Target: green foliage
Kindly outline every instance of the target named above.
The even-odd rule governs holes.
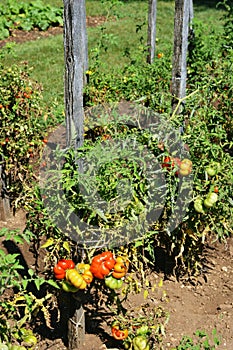
[[[152,65],[146,64],[146,51],[143,46],[139,46],[137,55],[131,54],[130,50],[124,53],[128,58],[128,62],[123,67],[107,73],[103,67],[105,65],[104,61],[97,60],[93,67],[91,66],[87,73],[89,74],[89,84],[86,86],[85,91],[86,104],[90,105],[107,102],[116,101],[120,101],[124,99],[131,101],[137,101],[146,106],[150,106],[154,110],[161,113],[170,111],[171,107],[170,102],[170,83],[171,79],[170,58],[170,51],[164,52],[161,58],[156,57],[155,61]]]
[[[183,337],[179,345],[174,349],[172,350],[184,350],[188,349],[193,350],[213,350],[217,348],[220,344],[219,338],[217,335],[216,330],[213,330],[212,335],[212,339],[207,335],[205,331],[201,331],[197,330],[194,335],[195,336],[195,340],[191,339],[193,338],[187,336]]]
[[[0,153],[3,157],[5,170],[8,176],[7,185],[7,190],[12,202],[15,207],[19,206],[24,197],[30,181],[33,179],[33,167],[40,151],[43,147],[43,140],[45,136],[45,129],[48,125],[47,120],[48,116],[42,107],[41,86],[30,79],[30,70],[26,63],[18,66],[14,65],[10,69],[0,65],[0,76],[1,74],[0,88]]]
[[[34,284],[38,292],[41,291],[41,286],[46,284],[51,286],[54,288],[59,288],[55,281],[39,276],[35,271],[22,265],[19,253],[13,254],[5,252],[7,251],[0,248],[0,273],[1,277],[0,282],[0,293],[1,297],[0,306],[0,341],[7,342],[15,341],[20,342],[28,340],[28,342],[32,342],[31,346],[36,344],[37,340],[31,331],[21,328],[25,323],[31,321],[33,313],[37,312],[41,309],[47,319],[46,323],[49,322],[49,315],[45,303],[52,295],[47,293],[45,297],[41,299],[37,299],[37,297],[29,291]],[[17,230],[11,231],[7,229],[1,229],[0,234],[1,240],[4,242],[10,241],[19,244],[24,244],[32,241],[33,237],[29,230],[25,230],[25,232],[21,233]],[[12,293],[12,288],[15,292]],[[25,337],[30,337],[30,339]]]
[[[178,275],[186,270],[191,276],[200,267],[200,258],[206,240],[214,233],[218,239],[223,240],[232,233],[232,221],[233,215],[231,185],[233,177],[232,170],[232,138],[233,134],[232,113],[232,92],[233,80],[232,71],[233,61],[232,50],[223,51],[223,44],[227,42],[230,46],[231,40],[229,34],[232,21],[232,10],[228,3],[220,30],[207,29],[205,24],[200,21],[194,21],[192,34],[189,39],[188,73],[187,86],[187,96],[183,110],[180,115],[171,115],[171,98],[170,92],[171,70],[170,59],[172,54],[168,51],[156,56],[154,64],[150,65],[146,64],[146,51],[142,44],[135,55],[129,48],[125,53],[129,62],[122,67],[110,72],[105,69],[105,63],[99,59],[100,55],[99,51],[105,47],[100,40],[97,52],[93,57],[88,73],[90,82],[86,89],[85,97],[88,105],[124,100],[137,101],[159,113],[164,113],[168,121],[176,128],[182,127],[184,131],[182,139],[187,145],[193,164],[193,198],[182,224],[171,234],[164,229],[165,226],[155,225],[155,237],[149,232],[148,237],[136,243],[139,255],[143,250],[139,247],[146,246],[152,262],[154,258],[153,249],[153,240],[167,249],[165,250],[175,258]],[[165,225],[166,217],[172,213],[172,206],[169,207],[169,202],[175,195],[176,183],[172,173],[170,179],[168,179],[170,195],[168,192],[165,213],[161,220]],[[204,206],[205,199],[218,187],[218,200],[210,209]],[[206,169],[212,162],[219,163],[219,169],[214,176],[208,176]],[[202,213],[196,212],[194,204],[198,197],[203,207]]]
[[[0,40],[8,37],[13,29],[19,29],[27,31],[37,28],[44,31],[50,26],[55,26],[63,24],[63,12],[62,8],[54,7],[50,5],[46,5],[39,0],[28,3],[22,2],[16,2],[12,0],[8,0],[8,4],[1,6],[0,13]]]
[[[222,6],[225,8],[225,12],[222,18],[224,22],[224,30],[223,34],[221,38],[221,44],[223,52],[223,55],[225,55],[231,51],[233,50],[233,20],[232,22],[233,16],[233,6],[231,1],[229,0],[224,0],[218,4],[218,6]]]

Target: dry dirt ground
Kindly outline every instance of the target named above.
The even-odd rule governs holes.
[[[176,346],[183,335],[193,336],[193,334],[197,329],[204,330],[210,335],[213,329],[216,329],[221,341],[221,345],[217,348],[220,350],[233,350],[233,239],[230,237],[224,245],[217,242],[211,244],[208,250],[209,269],[199,278],[197,284],[184,284],[171,279],[164,280],[162,289],[163,293],[156,291],[149,294],[148,301],[152,304],[159,304],[170,314],[170,318],[166,328],[166,334],[163,345],[163,349],[167,350]],[[96,327],[95,323],[88,319],[86,326],[85,350],[101,350],[113,348],[118,349],[122,349],[119,344],[113,342],[107,332],[107,328],[103,327],[106,331],[103,337]],[[36,348],[38,350],[65,350],[66,348],[62,340],[64,335],[61,329],[58,331],[48,329],[42,333],[41,340]],[[52,28],[45,32],[34,31],[29,33],[14,31],[9,39],[0,42],[0,48],[7,42],[14,41],[19,43],[28,40],[34,40],[46,36],[58,34],[62,33],[62,28]],[[0,228],[5,227],[12,229],[19,229],[23,230],[25,226],[25,214],[21,211],[6,222],[0,222]],[[30,250],[26,243],[23,247],[19,246],[19,252],[25,261],[28,267],[32,267],[36,264]],[[143,301],[143,296],[139,294],[137,295],[132,295],[128,302],[131,308],[137,309]],[[105,18],[87,18],[87,25],[97,25],[103,22]],[[163,272],[153,273],[150,277],[152,282],[158,281],[164,277]],[[41,263],[43,263],[43,256],[41,256]]]
[[[178,282],[173,279],[164,279],[164,274],[161,272],[150,274],[150,282],[157,284],[163,278],[163,286],[153,292],[150,291],[147,301],[152,307],[159,305],[170,314],[170,318],[166,328],[166,335],[163,342],[163,349],[168,350],[179,344],[179,342],[184,335],[192,336],[196,330],[202,330],[211,336],[212,331],[216,329],[222,344],[217,349],[224,350],[233,350],[233,344],[233,261],[233,238],[229,238],[227,242],[221,244],[217,242],[211,244],[208,249],[208,264],[209,268],[203,275],[199,276],[196,284]],[[101,324],[101,328],[96,326],[96,321],[88,317],[86,323],[85,350],[123,349],[120,344],[112,341],[109,331],[109,327],[105,324]],[[64,336],[60,328],[52,330],[38,330],[41,335],[41,340],[36,349],[41,350],[51,349],[49,350],[67,349],[63,342]],[[25,226],[25,214],[21,211],[6,222],[0,222],[0,228],[5,227],[12,229],[19,229],[23,230]],[[19,246],[19,251],[29,268],[35,266],[35,260],[27,244],[23,246]],[[126,307],[136,310],[145,301],[142,294],[132,294],[126,303]],[[40,257],[40,264],[43,265],[43,253]]]
[[[20,30],[13,30],[10,37],[4,40],[0,41],[0,48],[4,46],[6,43],[11,42],[21,43],[26,41],[35,40],[46,37],[63,33],[63,27],[58,26],[60,27],[51,27],[46,31],[39,31],[38,29],[34,29],[34,30],[28,32]],[[105,17],[103,16],[87,16],[86,22],[88,27],[92,27],[100,25],[105,22]]]

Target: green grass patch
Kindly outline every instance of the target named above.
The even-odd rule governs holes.
[[[136,52],[146,45],[147,39],[147,13],[148,5],[146,1],[131,1],[123,2],[113,7],[110,12],[108,2],[96,1],[86,1],[86,7],[87,15],[106,16],[110,16],[108,21],[104,25],[104,31],[102,27],[88,28],[88,37],[89,55],[90,65],[92,62],[92,51],[97,45],[100,37],[103,33],[104,35],[100,57],[105,64],[104,69],[109,71],[121,67],[129,62],[125,54],[129,49],[132,53]],[[17,44],[14,49],[16,56],[9,54],[5,59],[4,64],[9,65],[13,63],[18,63],[26,60],[33,69],[32,73],[32,77],[44,86],[43,94],[45,103],[49,104],[55,100],[63,104],[63,89],[64,63],[63,40],[62,34],[58,36],[40,39],[35,41]],[[169,48],[172,53],[173,43],[174,11],[174,1],[158,1],[157,18],[157,41],[156,48],[160,53]],[[209,26],[209,32],[213,28],[221,28],[221,24],[220,19],[222,12],[214,7],[206,6],[195,3],[194,10],[195,18],[203,22]],[[46,3],[56,6],[63,6],[62,0],[51,0]],[[3,0],[3,5],[6,1],[7,0]],[[26,3],[30,0],[24,0]]]

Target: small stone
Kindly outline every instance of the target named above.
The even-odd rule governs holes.
[[[228,270],[229,269],[225,266],[224,265],[221,269],[222,271],[227,272]]]

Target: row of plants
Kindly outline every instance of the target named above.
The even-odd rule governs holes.
[[[8,0],[7,3],[2,5],[0,11],[0,41],[10,36],[13,30],[18,29],[26,31],[29,31],[35,28],[43,31],[47,30],[51,26],[61,26],[63,23],[63,9],[58,7],[52,6],[43,2],[39,0],[30,2],[21,2],[23,1],[16,2],[12,0]]]

